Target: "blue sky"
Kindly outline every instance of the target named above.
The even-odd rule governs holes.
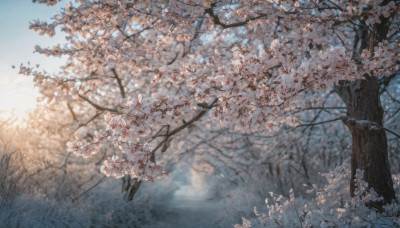
[[[17,116],[22,116],[29,108],[33,108],[37,95],[37,91],[35,90],[32,82],[32,78],[24,76],[18,74],[18,66],[22,63],[40,64],[41,68],[45,69],[49,72],[57,72],[58,67],[62,64],[63,60],[58,58],[48,58],[33,52],[35,44],[45,47],[54,45],[63,41],[63,34],[58,34],[52,38],[45,36],[40,36],[35,32],[29,29],[29,22],[35,19],[48,20],[59,11],[61,7],[65,5],[67,1],[63,1],[62,3],[52,7],[48,7],[41,4],[34,4],[29,0],[0,0],[0,115],[8,115],[12,109]],[[12,65],[16,65],[16,69],[12,69]]]

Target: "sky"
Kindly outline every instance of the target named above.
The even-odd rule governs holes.
[[[63,41],[64,35],[58,34],[52,38],[45,36],[39,36],[39,34],[29,29],[29,22],[38,19],[49,21],[52,16],[54,16],[67,1],[51,7],[41,4],[35,4],[30,0],[0,0],[0,116],[10,116],[12,111],[16,117],[22,117],[26,114],[28,110],[34,107],[38,93],[33,84],[31,77],[22,76],[18,74],[20,63],[26,64],[29,61],[31,65],[40,64],[40,68],[44,69],[48,72],[57,72],[65,59],[55,58],[49,58],[33,52],[35,44],[46,47],[54,45]],[[14,64],[16,69],[11,69]]]

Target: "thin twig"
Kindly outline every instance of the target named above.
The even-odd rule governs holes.
[[[91,187],[86,190],[79,195],[73,199],[72,200],[71,202],[75,202],[77,200],[82,196],[99,185],[106,177],[105,175],[102,179],[101,179],[95,184]]]

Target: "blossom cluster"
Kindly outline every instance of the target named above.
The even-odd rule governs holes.
[[[127,173],[133,178],[138,178],[144,180],[153,180],[163,175],[162,169],[162,165],[156,164],[154,158],[155,152],[148,141],[154,131],[154,124],[157,126],[164,126],[171,129],[176,126],[181,122],[181,112],[185,109],[190,109],[188,101],[181,103],[185,99],[177,96],[169,97],[156,92],[152,97],[147,99],[151,100],[150,104],[145,103],[140,94],[137,99],[130,101],[125,109],[125,115],[121,116],[115,116],[109,121],[105,131],[97,131],[93,140],[89,141],[79,138],[72,142],[68,143],[69,150],[84,157],[90,157],[97,152],[100,146],[110,143],[121,151],[123,157],[114,156],[104,162],[100,170],[108,176],[121,177]]]

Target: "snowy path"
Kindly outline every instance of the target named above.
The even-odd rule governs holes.
[[[180,227],[185,228],[194,228],[192,227],[201,228],[208,228],[217,227],[216,221],[212,221],[215,219],[214,215],[219,212],[215,206],[212,203],[193,200],[192,201],[184,200],[180,204],[175,206],[176,207],[171,207],[169,212],[167,212],[165,219],[163,222],[163,226],[167,228],[172,228],[172,227],[176,228]]]
[[[205,199],[205,196],[201,195],[201,193],[197,191],[190,186],[183,186],[174,196],[174,204],[169,207],[167,211],[161,212],[163,217],[162,222],[159,227],[172,228],[218,228],[216,218],[218,213],[221,213],[221,208],[216,202]]]

